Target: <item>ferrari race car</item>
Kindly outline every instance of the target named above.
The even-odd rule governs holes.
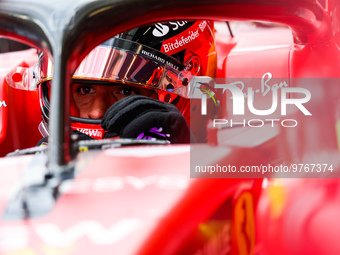
[[[0,0],[0,213],[0,253],[5,255],[66,254],[241,254],[337,254],[340,250],[337,237],[340,230],[339,163],[340,126],[339,122],[340,24],[340,2],[333,0],[237,0],[168,1],[134,0],[73,0]],[[94,121],[81,125],[79,116],[74,118],[70,89],[73,79],[84,80],[88,61],[102,57],[107,46],[98,46],[111,40],[110,65],[90,71],[102,82],[118,77],[121,82],[160,90],[157,97],[184,109],[183,113],[197,139],[184,143],[172,143],[163,139],[149,139],[144,135],[132,138],[79,139],[81,133],[94,138],[102,132],[100,127],[88,128],[90,124],[99,125]],[[151,31],[156,38],[179,29],[185,29],[176,37],[162,42],[160,50],[153,50],[139,42],[128,42],[119,36],[126,31],[135,31],[139,27],[147,27],[142,37]],[[137,63],[140,68],[151,67],[151,76],[138,78],[138,69],[130,76],[119,77],[125,65],[129,71]],[[195,47],[208,47],[207,61],[197,54],[185,55],[190,51],[179,51],[189,42]],[[170,51],[178,52],[186,61],[184,66],[165,54]],[[209,29],[214,41],[197,39]],[[40,146],[36,146],[42,135],[48,137]],[[124,65],[115,64],[118,58],[124,58]],[[202,72],[208,65],[214,73]]]

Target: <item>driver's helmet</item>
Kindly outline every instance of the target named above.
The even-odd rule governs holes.
[[[81,63],[72,78],[72,87],[75,83],[78,87],[71,90],[83,89],[87,89],[86,84],[92,84],[110,86],[122,86],[120,93],[125,96],[124,86],[135,86],[137,93],[156,98],[161,101],[174,104],[189,122],[190,108],[188,82],[192,76],[205,76],[216,77],[216,53],[214,37],[213,22],[202,20],[198,21],[175,21],[158,23],[133,29],[119,34],[96,47],[90,53]],[[49,98],[52,75],[52,61],[42,54],[39,57],[38,69],[36,73],[38,81],[41,106],[43,119],[39,128],[43,136],[48,136],[49,105]],[[79,110],[79,103],[75,97],[71,95],[71,128],[79,131],[97,139],[103,138],[104,132],[100,125],[102,116],[85,116]],[[132,93],[130,90],[126,90],[126,94]]]

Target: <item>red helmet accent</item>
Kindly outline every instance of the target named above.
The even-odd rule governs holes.
[[[76,130],[85,134],[95,139],[102,139],[104,136],[105,132],[101,126],[97,124],[91,124],[91,125],[84,123],[76,122],[72,122],[71,125],[71,129]]]

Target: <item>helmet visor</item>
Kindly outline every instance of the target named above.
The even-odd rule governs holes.
[[[113,38],[92,50],[88,56],[84,59],[73,75],[73,80],[83,80],[102,81],[139,86],[150,89],[172,93],[184,97],[189,98],[190,91],[188,85],[192,76],[190,72],[185,70],[184,66],[175,59],[165,54],[138,43],[119,38]],[[37,73],[38,84],[53,78],[53,70],[51,61],[42,57],[39,62]]]

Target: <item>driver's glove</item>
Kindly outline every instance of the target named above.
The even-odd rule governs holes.
[[[165,140],[171,143],[189,143],[193,138],[188,125],[184,117],[178,109],[174,105],[143,96],[136,95],[134,96],[130,96],[119,101],[112,105],[107,111],[103,119],[101,124],[104,130],[107,131],[105,138],[119,136],[122,138],[153,139],[153,138]]]

